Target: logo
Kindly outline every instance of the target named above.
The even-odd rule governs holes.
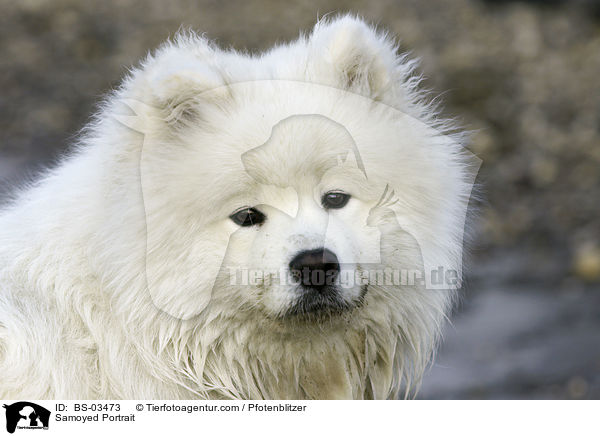
[[[51,412],[45,408],[30,402],[21,401],[8,405],[2,405],[6,410],[6,430],[10,433],[14,433],[16,429],[48,429],[50,416]]]

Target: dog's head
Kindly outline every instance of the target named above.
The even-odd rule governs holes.
[[[118,121],[143,134],[139,136],[113,120],[114,127],[137,154],[145,223],[143,277],[155,308],[179,319],[224,320],[222,325],[247,325],[269,319],[270,326],[284,332],[300,323],[332,327],[338,319],[338,329],[380,329],[388,337],[404,338],[421,354],[433,342],[452,295],[446,290],[459,286],[463,224],[472,180],[462,149],[415,90],[414,64],[397,55],[394,44],[357,19],[348,17],[319,24],[312,35],[256,58],[219,50],[199,37],[184,37],[162,49],[128,80],[111,111],[123,114],[123,102],[135,112],[134,116],[121,116]],[[432,272],[441,269],[442,281],[452,269],[456,281],[442,284],[443,291],[430,290]],[[122,283],[139,282],[139,275],[128,280],[123,277]],[[122,235],[124,242],[140,235]],[[134,299],[120,296],[125,305]]]
[[[319,26],[308,40],[275,50],[259,59],[221,53],[202,40],[188,40],[166,47],[132,82],[129,97],[149,99],[149,104],[137,103],[135,129],[144,133],[140,164],[147,227],[146,270],[149,290],[157,307],[172,315],[186,319],[221,301],[229,308],[258,312],[271,317],[340,313],[361,307],[370,291],[396,296],[402,284],[425,284],[428,269],[437,264],[460,272],[460,248],[464,215],[470,186],[461,162],[460,147],[418,116],[430,115],[411,96],[410,68],[401,63],[392,45],[360,21],[347,18]],[[379,283],[370,287],[373,277],[379,278]]]

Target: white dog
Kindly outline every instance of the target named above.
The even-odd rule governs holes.
[[[319,22],[310,35],[257,56],[224,51],[197,35],[183,34],[147,58],[106,101],[73,154],[38,181],[20,192],[0,214],[0,398],[216,398],[274,399],[389,398],[413,391],[433,352],[460,278],[462,235],[472,176],[459,141],[422,96],[413,62],[397,54],[395,44],[357,18],[346,16]],[[454,281],[438,287],[429,274],[443,270]]]

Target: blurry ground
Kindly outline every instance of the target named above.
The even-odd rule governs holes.
[[[572,283],[559,284],[526,282],[514,284],[471,276],[471,282],[462,303],[460,313],[453,317],[452,326],[447,328],[442,347],[431,370],[426,375],[419,397],[429,399],[474,398],[515,399],[573,399],[600,398],[600,293],[597,286],[585,286]],[[487,265],[495,270],[498,265]]]
[[[309,29],[317,17],[331,11],[354,11],[400,35],[402,46],[421,56],[427,85],[443,95],[448,113],[459,118],[474,134],[470,149],[484,161],[479,180],[487,201],[482,207],[470,264],[470,284],[434,367],[426,377],[420,397],[429,398],[600,398],[600,78],[600,2],[593,0],[513,2],[509,1],[439,0],[322,1],[318,9],[308,1],[280,2],[274,0],[192,1],[144,1],[94,2],[70,0],[0,0],[0,194],[58,156],[90,115],[98,98],[117,83],[126,69],[182,25],[201,31],[225,45],[253,51],[296,36],[301,29]]]

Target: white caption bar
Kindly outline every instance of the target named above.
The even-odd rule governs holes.
[[[546,435],[585,434],[600,434],[600,426],[596,417],[600,401],[384,401],[363,402],[337,401],[71,401],[0,400],[5,407],[0,414],[0,434],[29,435],[66,435],[195,434],[244,434],[277,435],[300,434],[311,436],[315,434],[388,434],[499,435],[542,434]]]

